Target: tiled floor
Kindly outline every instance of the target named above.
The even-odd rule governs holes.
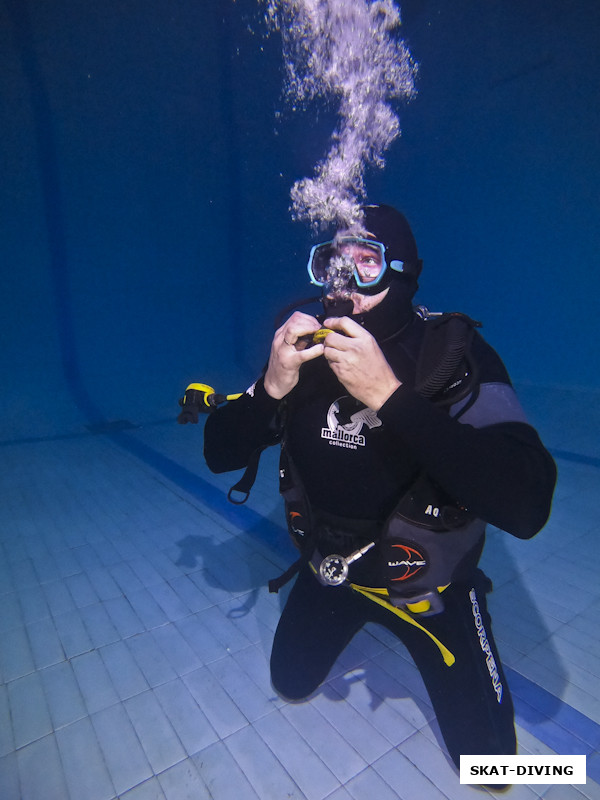
[[[312,701],[292,706],[275,697],[267,677],[270,645],[283,597],[268,594],[265,583],[295,556],[284,533],[276,486],[276,454],[267,452],[248,507],[232,507],[224,497],[232,476],[211,477],[201,460],[201,429],[170,423],[92,433],[82,425],[0,442],[2,507],[0,514],[0,797],[4,800],[184,800],[284,800],[434,799],[485,796],[485,790],[462,786],[442,747],[423,683],[402,647],[381,629],[365,629],[343,655],[326,685]],[[578,786],[514,786],[510,798],[600,799],[600,646],[599,521],[594,512],[600,492],[598,394],[526,388],[522,393],[559,465],[560,478],[552,519],[542,535],[527,543],[491,530],[483,565],[496,584],[491,600],[496,635],[515,697],[521,753],[587,753],[589,782]]]

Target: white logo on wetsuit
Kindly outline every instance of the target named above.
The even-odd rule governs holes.
[[[499,674],[498,668],[490,647],[480,611],[476,593],[473,587],[469,593],[472,605],[472,610],[481,649],[484,653],[487,667],[497,699],[498,704],[502,702],[503,688]]]
[[[365,446],[365,437],[361,433],[363,426],[367,425],[370,430],[382,425],[375,411],[365,407],[348,416],[348,414],[341,415],[340,404],[349,401],[354,404],[353,400],[347,396],[336,399],[329,408],[327,415],[327,427],[322,427],[321,438],[325,439],[332,445],[355,449],[359,446]],[[339,418],[349,420],[341,422]]]

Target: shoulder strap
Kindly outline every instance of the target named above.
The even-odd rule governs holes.
[[[269,581],[269,592],[275,593],[292,579],[303,566],[309,562],[316,545],[316,532],[312,512],[301,481],[296,469],[288,453],[283,440],[281,448],[279,475],[280,481],[280,492],[284,500],[286,520],[290,537],[293,543],[300,552],[299,558],[280,576]]]
[[[240,480],[228,490],[227,499],[232,503],[238,505],[244,504],[248,499],[252,487],[256,479],[260,458],[263,451],[271,445],[269,444],[258,448],[251,454],[244,472]],[[238,498],[234,497],[233,492],[241,493],[242,497]]]
[[[474,367],[469,358],[470,348],[476,326],[480,328],[482,324],[459,312],[448,312],[440,314],[432,314],[425,309],[420,309],[419,313],[426,321],[425,333],[418,359],[415,384],[415,391],[437,404],[454,403],[469,392],[474,380]],[[461,374],[457,374],[462,365],[466,365]],[[456,385],[450,383],[456,378]]]
[[[259,447],[251,453],[243,475],[237,483],[230,488],[227,497],[230,502],[237,505],[243,504],[247,501],[256,478],[261,455],[263,451],[272,446],[281,442],[285,426],[287,404],[285,400],[280,404],[277,414],[276,421],[277,428],[273,440]],[[233,492],[241,493],[242,497],[238,499],[234,497]]]

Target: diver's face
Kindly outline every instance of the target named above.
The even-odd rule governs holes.
[[[385,297],[389,291],[389,287],[375,295],[364,295],[354,291],[351,295],[351,299],[353,303],[353,314],[361,314],[369,311],[380,303]]]
[[[340,249],[342,255],[347,255],[352,258],[362,281],[366,283],[374,281],[379,275],[383,267],[382,254],[380,247],[370,247],[366,242],[343,243]],[[351,299],[353,303],[353,314],[366,313],[380,303],[388,293],[388,288],[379,293],[374,295],[366,295],[356,291],[351,293]],[[369,234],[369,238],[376,238]]]

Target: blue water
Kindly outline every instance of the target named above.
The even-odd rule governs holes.
[[[273,319],[281,305],[307,292],[304,263],[311,232],[288,216],[289,188],[324,155],[333,120],[322,107],[292,114],[281,100],[281,61],[277,37],[263,38],[254,3],[122,3],[111,9],[84,8],[72,0],[57,0],[50,10],[44,2],[4,0],[1,10],[3,148],[0,192],[2,235],[2,364],[12,378],[10,404],[42,380],[76,381],[110,413],[128,399],[140,414],[166,413],[181,384],[192,378],[252,377],[265,358]],[[598,249],[598,4],[582,1],[563,13],[563,4],[539,1],[525,4],[403,3],[403,34],[420,66],[417,97],[400,111],[404,135],[391,146],[385,171],[366,176],[372,199],[395,203],[411,219],[425,263],[419,300],[435,308],[462,309],[484,322],[486,335],[499,349],[516,381],[599,388],[593,306],[600,278],[593,265]],[[145,402],[138,403],[134,385],[143,390]]]

